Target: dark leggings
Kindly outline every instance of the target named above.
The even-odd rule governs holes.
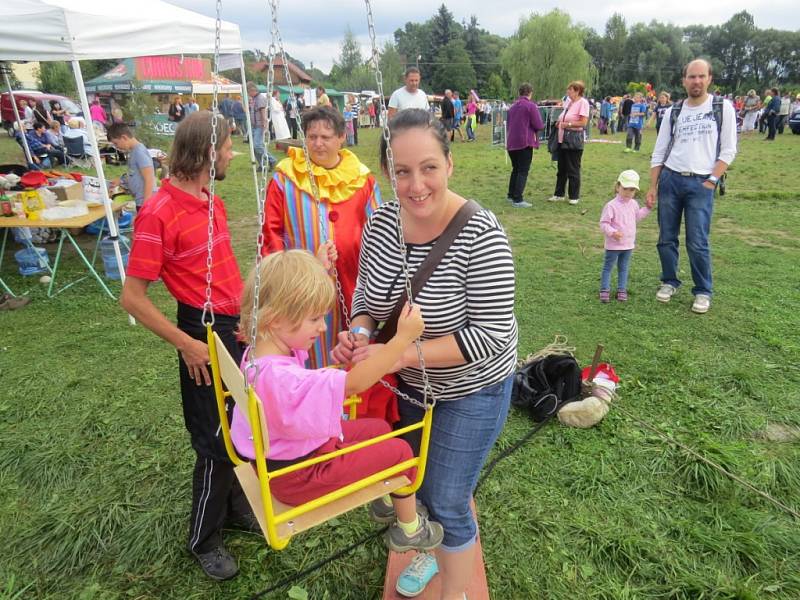
[[[580,174],[583,150],[565,150],[561,147],[558,151],[558,165],[557,178],[554,196],[564,197],[568,181],[569,199],[580,199],[581,173]]]

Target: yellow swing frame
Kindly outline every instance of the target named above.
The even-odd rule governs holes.
[[[227,350],[219,336],[207,324],[207,336],[212,376],[225,446],[230,459],[236,466],[234,470],[269,545],[276,550],[284,549],[294,535],[389,493],[407,495],[416,492],[422,483],[425,473],[434,405],[428,405],[421,421],[389,433],[273,471],[268,470],[265,458],[269,449],[268,431],[262,402],[251,385],[247,384],[242,370]],[[301,505],[292,507],[284,504],[273,497],[270,491],[270,480],[325,461],[365,448],[418,429],[423,430],[419,455]],[[256,466],[238,456],[232,443],[225,402],[230,396],[250,425],[253,436]],[[347,402],[351,417],[355,417],[355,408],[360,399],[351,397]],[[417,471],[413,482],[399,473],[415,466]]]

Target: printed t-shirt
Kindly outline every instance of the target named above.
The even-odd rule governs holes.
[[[636,129],[640,129],[644,126],[644,121],[647,111],[647,105],[644,103],[634,103],[631,108],[628,126]]]
[[[266,116],[267,100],[266,95],[262,93],[258,93],[251,99],[250,108],[251,115],[250,113],[252,127],[256,129],[263,129],[265,126]]]
[[[152,281],[160,277],[176,301],[201,309],[205,302],[208,231],[208,203],[173,186],[169,180],[163,180],[161,189],[144,204],[134,223],[134,239],[126,272],[130,276]],[[243,284],[237,263],[232,249],[225,207],[221,199],[214,195],[214,223],[212,277],[212,305],[215,312],[233,316],[238,315]]]
[[[263,404],[269,437],[268,459],[289,460],[304,456],[315,450],[332,438],[341,438],[341,419],[347,372],[335,368],[309,369],[305,367],[308,352],[296,349],[292,356],[269,355],[255,359],[256,375],[247,377],[254,380],[254,389]],[[247,421],[235,406],[231,428],[232,440],[238,452],[249,460],[255,458],[251,429]],[[241,365],[246,367],[248,359],[246,352]]]
[[[141,207],[146,198],[144,197],[145,185],[141,170],[147,168],[153,169],[154,177],[154,186],[153,193],[157,190],[155,183],[155,175],[153,167],[153,161],[146,146],[142,143],[138,143],[128,154],[127,161],[128,166],[127,177],[127,182],[128,188],[135,199],[137,207]]]

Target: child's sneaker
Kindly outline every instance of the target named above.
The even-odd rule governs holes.
[[[600,290],[599,295],[599,299],[601,303],[608,303],[610,300],[610,290]]]
[[[626,290],[622,289],[621,289],[617,291],[616,297],[617,301],[623,302],[627,302],[628,300],[628,294]]]
[[[396,513],[393,505],[386,505],[382,498],[377,498],[368,505],[369,516],[372,521],[379,523],[394,523],[396,520]],[[417,514],[428,517],[428,509],[417,499],[416,506]]]
[[[427,585],[438,572],[438,565],[434,555],[425,553],[420,553],[415,556],[409,565],[401,573],[396,582],[396,591],[401,595],[405,597],[415,597],[421,594],[425,589]]]
[[[437,522],[431,521],[426,517],[418,514],[419,524],[417,531],[410,535],[406,534],[397,524],[391,526],[385,535],[385,540],[388,547],[393,551],[402,553],[410,550],[425,551],[431,550],[439,546],[443,539],[443,527]]]

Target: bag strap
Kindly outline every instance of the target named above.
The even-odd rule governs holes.
[[[441,261],[456,238],[466,224],[481,208],[474,200],[468,200],[459,209],[435,243],[427,256],[413,276],[410,283],[413,297],[418,294]],[[387,343],[396,333],[397,324],[402,310],[408,298],[406,290],[404,289],[392,311],[375,338],[376,343]]]

